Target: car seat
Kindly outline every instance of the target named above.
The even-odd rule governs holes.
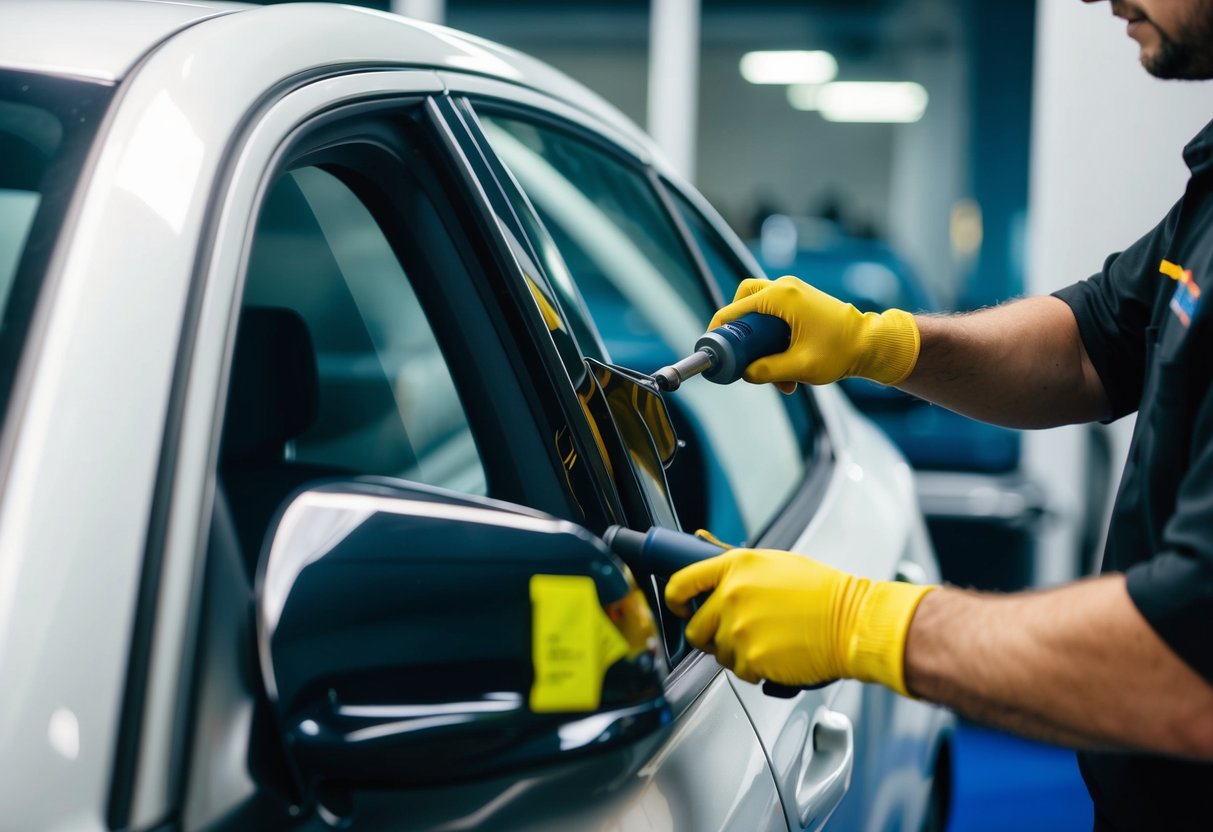
[[[278,307],[247,307],[242,310],[238,328],[221,443],[219,473],[247,565],[252,575],[272,519],[288,496],[307,482],[350,473],[337,467],[291,460],[288,443],[310,428],[318,411],[318,379],[315,353],[306,324],[296,311]]]

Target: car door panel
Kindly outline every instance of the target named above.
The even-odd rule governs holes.
[[[812,514],[789,504],[758,545],[792,549],[841,568],[877,579],[938,582],[937,565],[914,496],[908,466],[883,435],[856,414],[834,387],[814,389],[814,401],[828,433],[834,465],[817,469],[829,481],[820,485],[827,495]],[[917,828],[922,822],[940,738],[950,718],[942,710],[898,696],[883,688],[849,681],[832,685],[824,691],[827,708],[852,722],[854,729],[854,782],[832,821],[842,828]],[[743,277],[761,274],[748,251],[699,196],[682,185],[670,182],[674,204],[703,252],[713,276],[727,295]],[[800,800],[805,762],[782,750],[803,724],[799,714],[790,719],[746,683],[735,680],[741,697],[771,753],[772,765],[789,808]],[[789,811],[789,824],[795,829],[796,813]]]
[[[530,832],[567,832],[573,830],[612,832],[653,832],[675,830],[691,832],[786,832],[782,808],[762,750],[743,711],[722,674],[678,717],[668,733],[630,747],[550,768],[534,770],[507,777],[404,794],[370,793],[356,795],[354,808],[359,829],[432,831],[469,829],[516,830]]]
[[[715,829],[725,830],[784,829],[783,812],[763,750],[738,699],[722,674],[715,673],[704,688],[690,692],[694,699],[680,711],[667,733],[625,749],[554,768],[473,783],[428,789],[355,794],[352,829],[463,828],[481,824],[490,828]],[[238,268],[257,267],[262,275],[278,259],[243,255],[240,216],[249,217],[268,189],[267,171],[284,163],[277,159],[287,138],[326,106],[325,93],[342,103],[389,93],[405,72],[329,80],[324,86],[307,87],[268,110],[270,116],[255,133],[241,162],[250,165],[230,184],[229,222],[220,224],[204,310],[214,317],[230,311],[237,285],[226,277]],[[206,826],[233,817],[226,810],[262,812],[258,799],[247,796],[249,779],[240,776],[223,788],[227,796],[199,794],[195,789],[212,787],[223,778],[198,778],[189,791],[190,817]],[[325,321],[290,299],[290,268],[268,296],[266,281],[246,291],[245,303],[300,307],[300,316],[318,333]],[[505,304],[510,297],[538,304],[533,289],[504,293],[498,288],[484,294],[485,301]],[[306,811],[294,822],[282,816],[269,825],[316,827],[318,815]],[[530,375],[530,384],[540,387],[569,381],[563,372],[547,372],[542,376]],[[212,320],[206,324],[207,343],[223,345],[225,326]],[[216,707],[234,709],[247,720],[250,702],[216,701]],[[340,116],[325,115],[325,135],[335,136]],[[347,211],[329,219],[328,240],[341,220],[357,216]],[[198,746],[194,766],[204,766],[207,746]],[[300,450],[318,454],[329,446],[299,444]],[[207,361],[201,377],[213,380],[215,370]],[[507,271],[501,278],[522,283],[524,276]],[[447,198],[468,200],[468,193],[448,193]],[[253,736],[252,743],[266,743],[267,734]],[[359,272],[346,268],[347,279],[354,280]],[[526,412],[515,409],[510,418],[523,418]],[[491,223],[464,232],[482,233]],[[593,451],[580,444],[579,456]],[[212,710],[208,720],[223,719]],[[450,335],[440,338],[445,351]],[[456,374],[457,386],[468,380]],[[422,305],[432,307],[432,296]]]
[[[883,435],[870,422],[849,418],[850,406],[834,388],[820,390],[818,400],[835,444],[837,460],[821,509],[790,548],[834,567],[877,580],[895,580],[907,562],[918,565],[918,574],[932,581],[938,578],[920,517],[914,510],[911,470]],[[820,697],[821,705],[848,718],[855,727],[855,787],[840,806],[837,821],[843,827],[886,829],[886,822],[921,822],[935,748],[925,740],[937,735],[942,714],[937,708],[901,697],[885,689],[846,680],[800,698]],[[768,752],[786,806],[794,805],[804,759],[796,756],[791,739],[803,733],[804,712],[812,707],[774,704],[759,689],[733,677],[735,688]],[[789,812],[789,827],[796,830],[796,815]]]
[[[668,736],[573,765],[482,782],[402,793],[380,792],[355,796],[357,828],[470,828],[481,824],[492,828],[715,829],[800,829],[802,818],[813,825],[828,816],[849,783],[856,734],[845,729],[847,720],[857,724],[864,718],[862,707],[834,692],[841,687],[801,694],[792,700],[774,700],[728,674],[718,673],[678,716]],[[825,504],[840,500],[849,507],[859,492],[837,495],[845,477],[833,478]],[[823,524],[818,538],[807,533],[801,542],[808,547],[830,540],[838,525]],[[855,518],[846,508],[838,516],[841,525]],[[819,742],[832,729],[837,742]],[[535,286],[525,297],[535,298]]]
[[[568,171],[578,169],[569,157],[550,165],[535,150],[539,136],[528,136],[525,126],[511,131],[482,120],[495,151],[504,152],[503,160],[533,204],[551,206],[539,212],[574,276],[607,273],[607,282],[578,283],[598,328],[614,321],[623,325],[602,333],[612,352],[653,350],[651,334],[636,347],[627,329],[629,316],[644,315],[646,327],[668,346],[692,342],[703,327],[698,315],[687,315],[686,292],[665,283],[668,272],[651,264],[643,236],[620,231],[608,218],[612,196],[601,197],[605,205],[577,193]],[[724,532],[741,537],[746,527],[755,528],[757,517],[780,518],[776,495],[784,494],[788,506],[807,509],[806,521],[775,523],[780,538],[797,539],[821,492],[829,462],[819,444],[792,439],[792,424],[770,389],[736,387],[725,390],[707,384],[688,386],[670,401],[673,412],[686,405],[688,414],[700,417],[704,450],[686,448],[682,453],[699,452],[749,487],[742,496],[757,504],[739,505],[738,526]],[[786,824],[801,828],[801,818],[811,829],[825,821],[846,793],[855,759],[852,720],[859,717],[830,711],[821,692],[806,692],[788,700],[771,699],[727,674],[734,688],[750,688],[743,700],[773,766],[777,771]],[[799,467],[771,466],[768,461],[790,446],[820,464]],[[800,488],[772,477],[799,473],[804,478]],[[741,424],[755,424],[756,417],[763,431],[738,430]],[[703,284],[700,293],[710,301],[716,294]],[[802,493],[815,497],[809,503],[797,498]],[[595,176],[592,162],[586,176]],[[680,315],[689,319],[679,328]],[[559,145],[548,152],[560,154]]]

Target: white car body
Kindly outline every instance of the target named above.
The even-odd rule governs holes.
[[[215,489],[215,457],[248,244],[270,172],[292,132],[340,104],[396,98],[483,96],[535,109],[593,132],[653,170],[702,210],[746,264],[744,250],[638,130],[606,103],[558,72],[511,50],[447,29],[365,10],[316,4],[263,7],[107,0],[12,0],[0,5],[0,69],[87,80],[115,88],[51,257],[4,419],[0,500],[0,739],[7,760],[0,778],[0,829],[215,828],[258,788],[247,766],[251,703],[233,699],[227,712],[199,713],[188,685],[208,685],[209,665],[190,675],[200,628],[199,592]],[[839,828],[918,829],[927,818],[936,766],[945,765],[950,714],[852,681],[778,700],[735,678],[701,654],[667,682],[676,718],[671,730],[628,779],[580,796],[563,772],[519,772],[519,776],[374,798],[355,815],[352,828],[763,829]],[[833,455],[818,504],[789,547],[855,573],[882,579],[939,580],[907,466],[890,444],[833,389],[812,391]],[[814,761],[815,733],[842,725],[853,740],[853,759],[822,780]],[[324,826],[315,815],[295,819],[300,827]],[[207,743],[195,740],[205,718]]]

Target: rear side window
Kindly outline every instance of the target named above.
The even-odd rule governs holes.
[[[746,268],[730,245],[721,234],[688,199],[667,184],[671,197],[699,250],[711,276],[726,301],[733,299],[739,283],[748,278],[763,278],[764,274]],[[797,395],[782,397],[781,401],[798,437],[801,447],[811,447],[816,427],[815,419],[810,409],[807,390],[802,386]],[[793,449],[787,448],[787,454],[795,456]]]
[[[716,307],[674,222],[645,174],[606,151],[563,130],[509,116],[480,114],[489,140],[526,194],[577,285],[613,362],[647,373],[690,352]],[[754,539],[773,519],[802,480],[806,466],[799,439],[777,390],[739,383],[726,388],[697,379],[667,398],[679,433],[688,443],[667,473],[683,527],[705,526],[726,540]]]

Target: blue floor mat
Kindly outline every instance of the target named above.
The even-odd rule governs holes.
[[[954,736],[954,793],[949,832],[985,832],[1090,830],[1092,825],[1092,807],[1078,769],[1073,751],[1028,741],[1001,732],[962,723]]]

